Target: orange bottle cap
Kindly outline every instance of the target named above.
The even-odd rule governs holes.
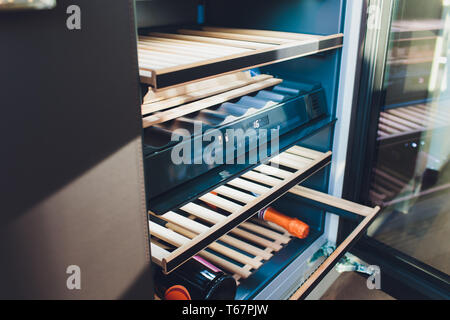
[[[166,300],[191,300],[191,298],[189,292],[184,286],[178,285],[174,285],[166,290],[164,298]]]

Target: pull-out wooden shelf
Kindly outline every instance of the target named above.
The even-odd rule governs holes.
[[[327,36],[258,30],[205,27],[201,30],[193,30],[181,29],[174,33],[158,33],[154,32],[139,36],[138,46],[139,64],[141,82],[149,84],[155,89],[160,89],[223,74],[265,65],[342,47],[343,39],[343,34],[335,34]]]
[[[293,236],[277,226],[251,217],[250,220],[233,229],[229,235],[222,236],[219,240],[212,243],[208,246],[208,250],[202,250],[198,254],[221,268],[230,274],[240,283],[259,270],[263,263],[269,260],[280,250],[294,240]],[[353,231],[341,244],[297,290],[289,297],[293,300],[306,297],[311,291],[348,250],[351,246],[363,233],[379,211],[379,207],[371,208],[338,198],[307,188],[297,186],[288,191],[298,196],[303,200],[323,209],[340,215],[360,221]],[[168,213],[165,218],[168,222],[167,230],[151,222],[151,226],[156,229],[155,233],[172,233],[173,238],[180,238],[179,241],[188,241],[200,232],[205,231],[207,227],[198,222],[175,213]],[[171,254],[168,250],[171,246],[162,243],[155,236],[150,244],[154,261],[160,261]],[[218,219],[213,215],[206,214],[203,218],[207,221],[214,221]],[[242,240],[238,239],[234,236],[239,236]]]
[[[150,221],[152,260],[161,266],[166,272],[170,272],[187,259],[194,255],[202,256],[227,272],[233,275],[240,285],[249,285],[247,278],[254,275],[282,249],[294,242],[294,238],[282,228],[254,217],[244,221],[259,208],[267,206],[265,199],[269,198],[274,191],[284,185],[290,185],[296,175],[301,171],[328,158],[329,153],[322,153],[294,146],[277,158],[272,159],[272,163],[278,163],[280,167],[261,165],[241,176],[199,198],[199,203],[191,203],[181,208],[180,212],[169,212]],[[290,293],[290,299],[305,298],[358,239],[376,217],[380,207],[371,208],[304,187],[295,184],[286,191],[300,198],[303,203],[336,214],[345,219],[349,219],[359,223],[350,234],[336,249],[299,287]],[[218,209],[228,212],[229,216],[218,213]],[[235,220],[240,214],[242,222],[235,224]],[[221,231],[230,230],[226,235]]]
[[[237,281],[248,278],[251,274],[260,268],[264,262],[272,258],[275,253],[279,251],[293,239],[290,234],[275,225],[271,224],[253,218],[246,222],[242,223],[239,227],[234,228],[229,235],[225,235],[209,245],[207,250],[200,251],[198,255],[208,260],[233,276]],[[165,217],[169,221],[166,225],[169,229],[183,236],[182,240],[192,239],[198,233],[206,230],[207,227],[203,224],[172,212]],[[156,255],[159,259],[170,255],[169,249],[170,247],[153,238],[151,244],[151,249],[154,261]],[[156,227],[157,231],[164,232],[168,231],[159,229],[160,227],[151,223],[150,227]],[[215,221],[214,217],[208,217],[206,221]]]
[[[152,255],[153,261],[162,267],[165,272],[169,273],[193,256],[200,253],[211,257],[211,253],[204,251],[206,247],[221,254],[229,254],[231,249],[212,243],[219,239],[224,242],[236,245],[243,245],[232,234],[236,234],[240,237],[270,248],[275,251],[280,249],[280,245],[289,241],[289,237],[281,236],[277,233],[250,222],[244,222],[259,210],[264,208],[329,163],[331,158],[331,152],[323,153],[295,146],[241,176],[231,180],[214,190],[216,194],[210,193],[203,195],[196,200],[183,206],[174,212],[168,212],[162,215],[155,216],[150,213],[150,231],[152,238]],[[256,268],[260,267],[261,261],[258,257],[265,259],[271,254],[270,250],[265,253],[249,248],[256,254],[254,259],[250,259],[240,256],[237,252],[231,251],[233,256],[241,259],[241,263]],[[158,245],[159,242],[167,243],[177,248],[171,252]],[[249,270],[238,273],[240,277],[245,277]],[[223,267],[217,257],[213,261]],[[257,233],[263,234],[265,238],[258,236]],[[272,237],[273,242],[266,239]],[[224,236],[229,231],[230,235]]]
[[[343,212],[347,212],[347,218],[352,216],[360,221],[358,225],[353,230],[339,245],[326,260],[322,262],[318,268],[301,285],[288,299],[293,300],[304,299],[327,274],[359,238],[363,235],[365,231],[378,215],[381,207],[370,208],[358,204],[301,187],[297,187],[292,190],[294,194],[296,194],[308,200],[318,201],[317,205],[322,202],[327,205],[330,211],[339,215]],[[333,206],[329,207],[330,203]]]

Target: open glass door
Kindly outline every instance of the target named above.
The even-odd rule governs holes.
[[[441,288],[448,295],[450,263],[450,107],[449,68],[450,2],[443,0],[422,1],[415,0],[394,0],[390,1],[367,1],[368,16],[361,67],[361,81],[357,109],[353,116],[353,121],[359,122],[353,126],[353,147],[346,175],[346,197],[371,205],[379,205],[383,210],[368,230],[366,240],[358,247],[361,255],[371,256],[373,262],[383,264],[380,257],[389,262],[389,268],[397,269],[398,278],[408,273],[401,267],[406,265],[418,272],[413,278],[424,278],[433,275],[431,281],[438,289],[431,294],[421,293],[429,297],[442,297],[435,293]],[[418,287],[409,283],[407,287]]]

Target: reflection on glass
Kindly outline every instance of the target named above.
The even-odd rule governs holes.
[[[0,0],[0,11],[7,10],[19,10],[40,9],[51,9],[55,7],[56,5],[56,0]]]
[[[386,63],[384,86],[385,99],[379,115],[377,156],[373,166],[369,199],[374,203],[383,207],[383,212],[369,230],[369,235],[393,247],[446,273],[450,273],[450,139],[450,94],[448,86],[449,67],[450,1],[435,0],[426,2],[414,0],[396,1],[389,39],[389,50]]]

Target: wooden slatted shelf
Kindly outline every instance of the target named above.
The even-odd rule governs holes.
[[[297,300],[306,298],[316,286],[331,270],[344,255],[358,240],[365,232],[369,226],[377,217],[380,211],[380,207],[377,206],[373,208],[363,206],[355,203],[331,196],[322,194],[312,190],[311,191],[320,197],[320,201],[330,201],[353,215],[359,220],[359,223],[353,230],[339,245],[300,286],[289,298],[289,300]],[[339,211],[330,210],[334,213],[340,214]],[[298,190],[301,193],[298,195],[302,196],[302,191]],[[308,190],[302,190],[308,192]]]
[[[450,125],[450,109],[434,108],[431,105],[423,104],[409,106],[390,109],[380,113],[378,129],[378,140],[382,141],[418,133],[443,127]]]
[[[390,108],[380,113],[378,128],[378,139],[380,146],[393,145],[400,143],[421,143],[418,141],[426,139],[427,135],[435,134],[435,130],[443,130],[450,125],[450,109],[431,104],[416,104],[394,108]],[[413,187],[410,182],[411,177],[403,176],[391,169],[386,167],[380,167],[373,170],[374,177],[369,194],[372,202],[385,207],[417,196],[413,191]]]
[[[143,123],[143,127],[147,128],[154,125],[176,119],[196,112],[231,100],[252,93],[280,84],[283,80],[274,78],[268,75],[251,76],[249,72],[244,73],[238,72],[239,73],[226,76],[222,79],[217,79],[215,83],[211,81],[211,85],[222,83],[224,80],[228,82],[218,86],[206,87],[204,90],[200,90],[186,94],[155,102],[145,103],[142,105]],[[190,102],[186,104],[183,103]]]
[[[371,201],[376,204],[385,207],[389,201],[396,197],[403,194],[407,194],[412,193],[413,187],[407,177],[403,176],[397,172],[395,172],[391,169],[384,167],[374,168],[372,172],[374,178],[371,184],[371,188],[369,194]]]
[[[258,30],[204,27],[202,30],[193,30],[181,29],[173,33],[160,33],[152,32],[148,34],[139,36],[138,47],[139,66],[141,82],[151,85],[156,90],[211,77],[270,64],[296,58],[342,47],[343,34],[335,34],[326,36]]]
[[[281,232],[276,226],[255,220],[247,222],[245,226],[235,228],[231,235],[222,236],[219,240],[214,242],[209,245],[207,250],[202,250],[196,254],[208,260],[232,275],[237,281],[248,278],[253,272],[261,267],[264,261],[271,259],[273,254],[278,251],[290,242],[292,238],[290,234],[284,231]],[[174,212],[164,217],[169,221],[166,225],[168,229],[183,236],[183,240],[187,242],[201,232],[204,232],[208,227],[201,222],[195,221],[195,217],[187,218]],[[156,239],[152,239],[151,246],[153,261],[162,264],[162,260],[171,255],[169,250],[173,250],[174,246],[164,244]],[[156,234],[158,230],[164,234],[167,230],[162,231],[156,225]],[[251,232],[247,231],[246,227],[253,231]],[[150,228],[155,227],[151,222]],[[236,236],[240,236],[243,240],[238,239]],[[224,242],[227,246],[223,245]]]
[[[208,260],[232,275],[239,283],[257,271],[265,262],[269,260],[279,251],[293,240],[292,236],[284,230],[277,226],[252,217],[250,220],[233,229],[229,235],[224,236],[210,244],[208,248],[196,254]],[[342,211],[346,211],[351,218],[359,222],[353,231],[321,265],[309,277],[292,295],[289,299],[296,299],[306,296],[311,290],[330,269],[342,256],[346,251],[363,233],[379,213],[380,207],[370,208],[307,188],[297,186],[288,191],[302,198],[306,202],[311,201],[320,208],[337,214],[343,217]],[[217,221],[216,212],[207,208],[205,212],[187,217],[171,212],[163,217],[167,222],[164,227],[150,222],[150,230],[152,234],[151,246],[153,261],[161,265],[170,256],[177,246],[177,242],[181,243],[190,241],[198,234],[207,230],[206,221]],[[232,191],[219,188],[215,190],[218,194],[237,195],[242,192],[236,189]],[[279,173],[289,171],[281,170],[280,172],[270,171],[273,176],[282,179]],[[244,196],[240,199],[246,201],[252,201],[250,197]],[[226,202],[222,205],[227,208]],[[242,240],[235,238],[239,236]]]
[[[277,251],[290,241],[290,237],[280,233],[279,228],[266,226],[246,221],[259,210],[264,208],[323,167],[329,164],[331,157],[331,152],[323,153],[301,147],[295,146],[246,173],[229,181],[224,185],[218,187],[213,191],[217,194],[208,193],[174,211],[156,216],[150,212],[150,231],[153,241],[153,246],[157,246],[155,242],[165,242],[177,248],[171,252],[160,246],[152,251],[153,261],[162,267],[165,272],[169,273],[193,256],[199,254],[225,268],[226,261],[221,261],[220,255],[230,256],[238,262],[244,269],[235,268],[237,273],[241,277],[247,277],[252,269],[256,269],[261,265],[261,261],[269,258],[273,251]],[[251,256],[238,254],[227,246],[213,242],[217,240],[247,251]],[[255,244],[246,245],[235,236]],[[256,248],[255,245],[265,247],[266,254]],[[211,251],[218,252],[217,258]]]

